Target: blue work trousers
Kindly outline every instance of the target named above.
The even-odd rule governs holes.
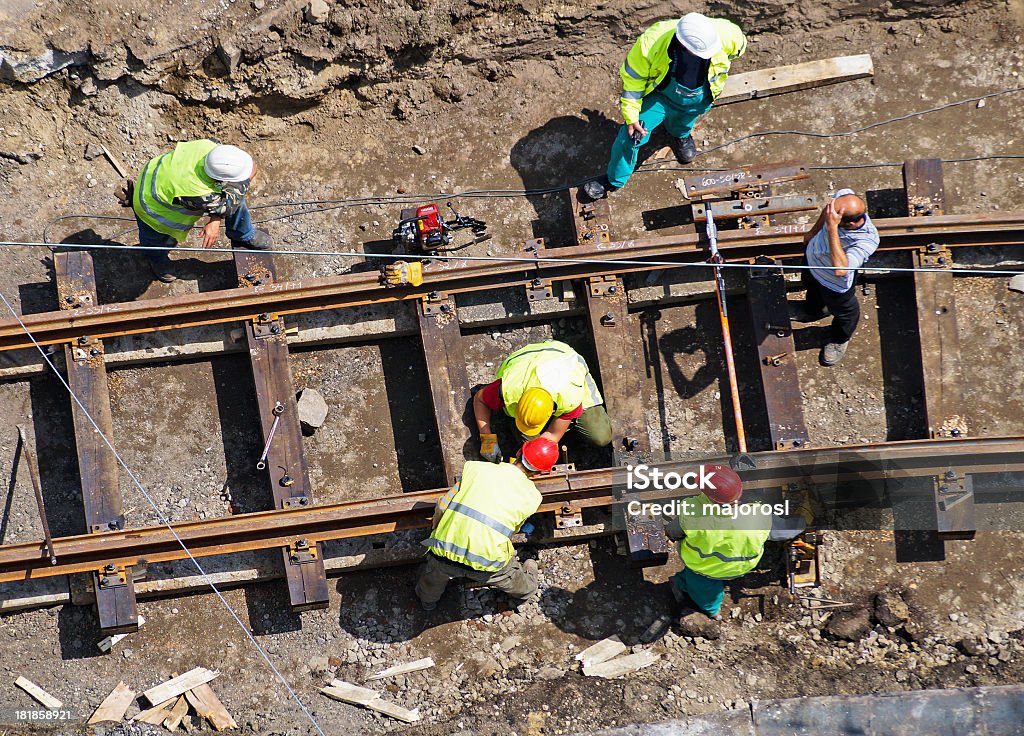
[[[709,110],[714,101],[706,85],[702,94],[691,96],[677,95],[672,92],[678,87],[673,81],[664,92],[656,90],[643,99],[639,121],[648,134],[637,143],[632,140],[625,124],[621,127],[613,144],[606,174],[611,186],[616,189],[624,186],[636,168],[639,148],[648,142],[653,131],[663,123],[672,136],[683,139],[689,136],[697,119]]]

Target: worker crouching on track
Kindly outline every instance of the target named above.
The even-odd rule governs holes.
[[[652,131],[663,123],[672,137],[672,149],[678,161],[684,164],[691,162],[698,153],[691,133],[696,120],[710,109],[714,101],[724,89],[731,63],[746,51],[747,41],[740,28],[726,19],[710,18],[698,13],[690,13],[677,20],[660,21],[645,30],[634,44],[620,70],[623,90],[619,105],[624,122],[613,144],[605,177],[587,182],[583,188],[584,194],[595,201],[624,186],[636,168],[639,148],[648,141]]]
[[[469,461],[465,464],[460,481],[439,500],[434,514],[431,535],[423,544],[429,548],[414,590],[426,611],[434,610],[451,579],[466,578],[495,588],[522,602],[532,602],[538,598],[538,567],[536,561],[519,562],[510,538],[528,518],[537,512],[543,498],[530,478],[535,474],[550,472],[559,455],[557,445],[544,437],[525,443],[516,459],[508,463]]]
[[[254,227],[244,198],[257,168],[251,155],[236,147],[204,139],[176,144],[174,150],[154,158],[144,166],[134,186],[132,205],[138,224],[140,246],[170,249],[185,240],[197,221],[205,215],[210,218],[202,230],[204,248],[214,248],[223,223],[232,246],[264,250],[272,248],[270,234]],[[166,250],[145,250],[155,277],[164,282],[175,281],[172,263]]]
[[[772,515],[763,513],[741,513],[723,505],[739,504],[743,488],[735,471],[721,466],[705,466],[714,472],[714,487],[688,499],[678,519],[678,527],[670,536],[679,539],[679,553],[685,568],[670,579],[673,596],[682,608],[681,615],[685,616],[697,610],[719,621],[719,611],[724,598],[725,581],[741,577],[755,568],[761,559],[765,544],[772,532]]]
[[[491,426],[492,412],[502,409],[515,420],[516,427],[524,438],[542,437],[558,444],[574,422],[578,434],[586,441],[596,446],[606,446],[611,443],[612,433],[611,421],[603,405],[602,397],[583,357],[565,343],[551,340],[527,345],[508,356],[498,369],[495,381],[476,392],[473,399],[473,409],[481,441],[480,455],[486,460],[501,462],[502,452]]]
[[[833,366],[842,360],[860,317],[860,308],[855,292],[854,282],[857,268],[863,265],[876,250],[880,242],[878,232],[867,214],[865,202],[850,189],[840,189],[832,200],[824,207],[812,229],[805,234],[804,241],[806,246],[804,264],[817,268],[802,270],[802,280],[807,293],[806,300],[795,309],[793,319],[798,322],[815,322],[833,314],[829,341],[822,349],[820,361],[823,366]]]

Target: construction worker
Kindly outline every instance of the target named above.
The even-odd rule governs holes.
[[[815,267],[801,271],[807,299],[794,310],[793,319],[799,322],[816,322],[831,314],[833,318],[829,340],[822,349],[819,360],[823,366],[833,366],[842,360],[860,317],[860,308],[855,292],[854,281],[857,269],[864,264],[877,248],[880,242],[878,232],[867,214],[865,202],[850,189],[840,189],[822,210],[814,226],[803,236],[806,247],[803,265]]]
[[[688,13],[680,19],[660,21],[643,32],[634,44],[620,70],[623,87],[620,108],[624,122],[613,144],[606,175],[586,183],[583,188],[585,195],[595,201],[624,186],[636,167],[639,149],[649,140],[651,132],[663,123],[672,137],[672,150],[680,163],[689,163],[697,156],[697,149],[692,136],[692,129],[697,119],[708,110],[724,88],[731,62],[746,51],[747,41],[740,28],[726,19],[707,17],[699,13]]]
[[[500,462],[503,454],[491,426],[492,412],[502,409],[515,420],[516,427],[524,438],[543,437],[555,443],[559,443],[574,421],[581,438],[596,446],[605,446],[611,443],[612,435],[611,421],[603,405],[602,397],[583,357],[565,343],[551,340],[527,345],[508,356],[499,367],[494,381],[476,392],[473,399],[473,410],[481,440],[480,454],[485,460]]]
[[[536,561],[519,562],[510,538],[540,506],[542,496],[531,479],[534,474],[550,472],[559,455],[558,446],[546,438],[537,438],[524,444],[517,458],[509,463],[465,462],[460,480],[439,500],[434,514],[431,535],[423,544],[429,548],[414,590],[426,611],[434,610],[450,579],[466,578],[498,589],[523,602],[531,602],[538,598],[538,567]]]
[[[762,557],[764,545],[772,531],[771,514],[753,513],[733,513],[734,508],[725,508],[723,504],[738,504],[742,495],[742,486],[735,472],[723,466],[709,465],[704,470],[713,472],[712,487],[695,496],[688,497],[678,520],[678,531],[669,535],[679,539],[679,553],[685,568],[670,579],[673,595],[685,614],[695,609],[719,621],[719,611],[724,598],[724,581],[740,577],[754,569]]]
[[[239,148],[207,139],[177,143],[174,150],[152,159],[144,166],[134,186],[132,205],[138,225],[140,245],[165,249],[174,247],[185,240],[195,223],[204,215],[210,218],[202,229],[202,247],[215,247],[223,223],[232,246],[264,250],[271,248],[272,242],[268,233],[253,226],[245,200],[256,166],[251,156]],[[167,250],[151,250],[146,252],[156,279],[168,283],[176,279]]]

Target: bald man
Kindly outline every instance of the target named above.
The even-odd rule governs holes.
[[[806,246],[804,264],[813,267],[802,271],[802,280],[807,292],[806,300],[796,310],[793,319],[799,322],[816,322],[832,314],[829,342],[822,349],[820,361],[823,366],[834,366],[842,360],[859,321],[860,311],[854,288],[855,271],[866,262],[879,246],[879,234],[867,214],[865,202],[850,189],[840,189],[824,208],[812,229],[803,237]]]

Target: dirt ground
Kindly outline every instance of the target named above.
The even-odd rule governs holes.
[[[618,122],[616,68],[633,37],[650,22],[700,8],[740,21],[752,43],[734,73],[843,54],[872,53],[875,78],[713,109],[698,125],[697,145],[708,148],[763,131],[841,132],[983,94],[1022,87],[1024,5],[999,2],[663,2],[337,0],[322,19],[291,1],[37,3],[13,0],[0,8],[0,240],[133,242],[132,222],[96,219],[51,220],[77,212],[123,217],[111,196],[118,178],[104,157],[85,159],[86,144],[102,142],[133,170],[177,141],[209,135],[251,149],[261,169],[249,202],[280,245],[299,252],[381,248],[404,205],[393,202],[330,209],[296,202],[482,189],[536,189],[578,182],[601,171]],[[752,699],[1023,682],[1024,534],[980,509],[991,528],[968,542],[947,542],[944,560],[907,561],[908,541],[885,531],[832,532],[825,543],[825,595],[858,606],[848,617],[863,625],[851,642],[785,592],[779,550],[771,548],[758,572],[732,585],[721,639],[710,641],[673,628],[655,644],[639,645],[639,635],[669,607],[663,582],[677,565],[643,573],[628,569],[611,540],[526,551],[541,560],[543,600],[517,613],[495,594],[452,586],[438,611],[426,615],[414,602],[412,567],[360,572],[333,579],[329,610],[292,615],[280,582],[227,591],[224,596],[327,733],[547,735],[745,707]],[[86,717],[120,679],[138,691],[196,665],[220,670],[213,687],[246,733],[300,734],[312,728],[214,595],[140,602],[147,624],[104,658],[92,608],[68,605],[0,616],[0,707],[32,705],[12,681],[24,674]],[[250,459],[260,452],[252,385],[244,356],[111,370],[115,444],[163,513],[174,522],[268,508],[270,498]],[[294,383],[319,389],[331,407],[327,423],[304,444],[318,501],[335,502],[439,487],[443,481],[423,359],[414,339],[398,338],[293,354]],[[810,441],[823,446],[918,438],[926,434],[911,279],[893,274],[876,280],[861,302],[865,319],[840,370],[819,366],[820,325],[797,330],[797,359]],[[1019,155],[1023,115],[1018,91],[842,137],[767,136],[729,145],[696,160],[708,169],[795,158],[819,167],[784,191],[823,195],[845,185],[867,193],[873,216],[884,216],[900,174],[903,159]],[[733,449],[719,329],[712,302],[637,312],[633,328],[650,355],[644,389],[654,445],[676,455]],[[1,542],[41,537],[28,477],[12,470],[18,422],[31,427],[53,533],[77,534],[83,527],[68,398],[55,377],[0,383]],[[1021,434],[1024,309],[1004,276],[956,278],[967,420],[975,436]],[[495,237],[474,252],[507,255],[536,235],[557,246],[571,240],[564,194],[452,200],[466,213],[487,220]],[[225,254],[180,255],[183,279],[169,285],[153,282],[140,259],[116,250],[95,255],[101,302],[223,289],[235,281]],[[998,158],[945,165],[946,197],[953,214],[1019,209],[1024,187],[1022,162]],[[421,709],[422,722],[410,726],[323,698],[317,690],[334,676],[353,682],[391,664],[428,656],[437,666],[379,686],[396,702]],[[470,383],[485,383],[510,349],[552,335],[590,354],[583,321],[567,318],[525,328],[473,329],[464,338]],[[617,237],[639,236],[677,211],[679,169],[638,174],[611,202]],[[46,248],[0,249],[0,292],[25,314],[56,308]],[[620,680],[585,679],[573,665],[573,653],[610,634],[661,655],[654,665]],[[754,449],[766,449],[747,313],[739,297],[732,306],[741,383]],[[279,257],[284,278],[338,274],[358,262],[346,256]],[[158,515],[122,473],[121,484],[129,526],[153,525]],[[909,623],[867,617],[879,591],[905,601]],[[956,253],[964,265],[1023,261],[1020,250]],[[570,444],[570,455],[585,468],[611,459]],[[0,709],[0,733],[21,731]],[[889,266],[909,265],[909,256],[876,257]]]

